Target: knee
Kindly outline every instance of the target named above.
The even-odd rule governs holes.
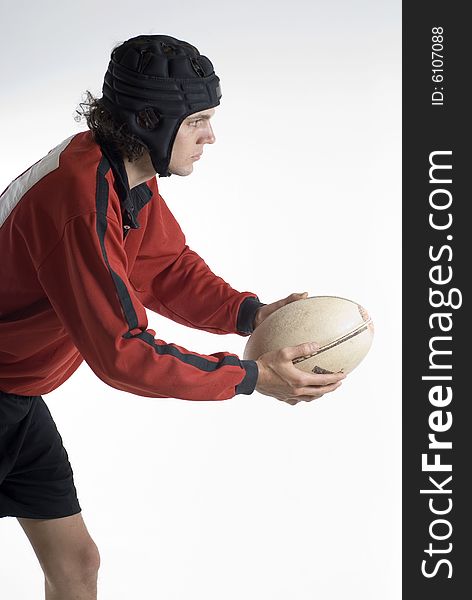
[[[68,585],[74,584],[89,585],[96,582],[100,565],[100,555],[97,547],[93,541],[91,541],[67,555],[58,557],[54,564],[50,564],[49,568],[45,574],[47,581],[55,586]]]
[[[80,572],[85,575],[89,574],[92,576],[96,576],[100,567],[100,556],[98,548],[94,542],[91,542],[79,555],[79,561],[81,565]]]

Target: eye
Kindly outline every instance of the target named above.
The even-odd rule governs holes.
[[[202,119],[197,119],[197,120],[190,122],[190,125],[194,127],[195,127],[204,120]]]

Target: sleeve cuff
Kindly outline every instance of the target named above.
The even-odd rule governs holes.
[[[239,308],[237,320],[237,332],[241,335],[250,335],[254,330],[254,320],[256,311],[261,307],[266,305],[258,300],[260,299],[257,297],[248,297],[244,299]]]
[[[249,395],[253,393],[255,389],[259,373],[258,368],[256,361],[250,360],[242,360],[241,362],[243,367],[246,371],[246,374],[242,381],[236,386],[235,391],[236,395],[239,394],[245,394]]]

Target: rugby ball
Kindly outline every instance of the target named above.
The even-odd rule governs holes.
[[[304,371],[318,373],[349,373],[358,366],[370,349],[374,332],[373,322],[366,310],[356,302],[336,296],[315,296],[289,303],[268,316],[253,332],[246,343],[243,359],[257,360],[264,353],[290,346],[294,346],[307,342],[316,342],[322,347],[315,353],[294,359],[293,362],[296,367]]]

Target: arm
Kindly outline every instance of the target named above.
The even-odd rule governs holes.
[[[154,197],[150,204],[147,224],[137,258],[130,276],[130,280],[138,297],[144,306],[164,316],[184,325],[218,334],[236,333],[242,335],[248,335],[253,332],[255,312],[263,305],[253,292],[238,292],[221,278],[214,274],[201,257],[186,244],[185,237],[179,225],[157,190],[156,183],[150,182]],[[162,269],[162,254],[167,256],[167,265]]]
[[[255,361],[241,361],[236,355],[225,352],[202,355],[155,338],[155,332],[148,328],[146,312],[130,284],[126,273],[127,258],[122,245],[122,229],[120,223],[112,218],[93,213],[75,217],[66,224],[61,240],[38,268],[38,277],[52,305],[78,350],[98,377],[112,387],[142,396],[155,397],[172,397],[190,400],[221,400],[230,398],[239,393],[252,394],[257,380],[257,366]]]

